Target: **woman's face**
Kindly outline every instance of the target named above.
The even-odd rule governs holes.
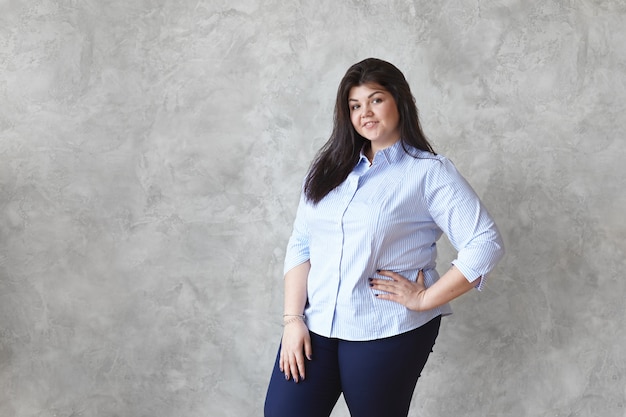
[[[392,145],[400,139],[400,128],[399,124],[400,120],[397,105],[392,95],[380,85],[371,83],[352,87],[349,92],[348,100],[351,122],[357,132],[363,137],[367,139],[371,142],[371,147],[374,152],[388,147]]]

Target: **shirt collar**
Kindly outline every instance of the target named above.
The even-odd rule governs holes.
[[[402,145],[402,141],[398,140],[397,142],[387,148],[380,151],[375,155],[374,159],[379,158],[383,158],[388,164],[392,164],[399,161],[404,155],[405,151]],[[364,146],[360,152],[360,162],[364,159],[369,162],[366,157],[364,151]]]

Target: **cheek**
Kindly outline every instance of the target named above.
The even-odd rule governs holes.
[[[359,122],[358,124],[359,117],[354,114],[351,114],[350,117],[351,122],[354,128],[358,130],[359,128]]]
[[[396,127],[399,126],[399,115],[398,111],[394,108],[395,109],[390,109],[388,113],[388,117],[389,119]]]

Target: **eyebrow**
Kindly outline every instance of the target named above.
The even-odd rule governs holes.
[[[368,99],[375,95],[375,94],[380,93],[384,93],[384,91],[382,90],[377,90],[371,93],[371,94],[367,96]],[[353,98],[349,98],[348,102],[349,101],[357,101],[358,103],[358,100]]]

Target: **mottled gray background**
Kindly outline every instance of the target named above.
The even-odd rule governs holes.
[[[417,387],[411,417],[626,416],[626,279],[626,146],[626,5],[623,0],[447,0],[344,1],[2,0],[0,4],[0,417],[140,417],[261,416],[266,386],[281,332],[283,255],[297,203],[300,183],[311,158],[330,133],[334,95],[339,80],[349,65],[370,55],[392,61],[405,72],[420,106],[424,129],[438,151],[452,159],[477,190],[502,229],[508,252],[483,293],[473,293],[453,303],[457,314],[445,320],[438,343]],[[443,241],[440,269],[452,259],[453,250]],[[341,401],[332,416],[349,415]]]

